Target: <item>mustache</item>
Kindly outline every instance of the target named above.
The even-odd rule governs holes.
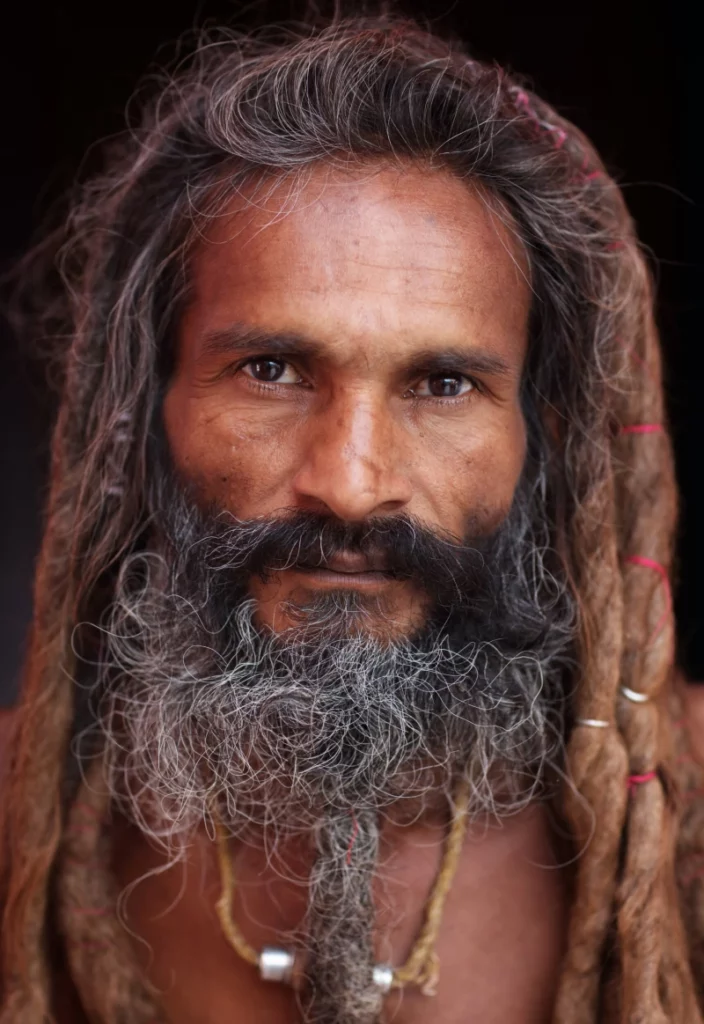
[[[286,509],[273,516],[242,520],[225,511],[212,508],[200,513],[192,501],[179,503],[170,502],[163,514],[163,527],[173,555],[190,560],[188,571],[198,577],[207,572],[211,580],[218,579],[222,588],[243,592],[254,575],[266,582],[282,571],[293,569],[307,570],[335,568],[341,559],[355,559],[355,571],[378,571],[392,579],[410,582],[431,595],[438,608],[470,608],[476,611],[497,601],[501,575],[497,571],[505,543],[505,527],[492,528],[489,517],[473,516],[462,540],[425,526],[417,517],[404,513],[375,518],[362,522],[345,522],[329,515],[298,509]],[[189,534],[190,544],[185,547],[185,531]],[[193,516],[200,516],[200,522],[193,524]]]

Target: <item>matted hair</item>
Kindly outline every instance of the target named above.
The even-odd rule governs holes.
[[[690,938],[686,938],[675,884],[675,851],[678,827],[666,693],[672,676],[673,628],[662,577],[671,565],[676,499],[671,448],[665,428],[659,352],[648,271],[619,189],[582,133],[501,68],[478,61],[407,20],[379,16],[336,20],[328,25],[242,36],[220,31],[201,38],[193,57],[163,82],[137,127],[109,147],[104,173],[82,188],[61,231],[47,240],[25,270],[40,309],[40,333],[54,341],[62,372],[62,400],[54,437],[46,529],[36,578],[35,611],[2,838],[4,1024],[39,1024],[49,1018],[55,865],[75,787],[69,752],[77,714],[73,630],[84,619],[96,620],[110,590],[111,571],[134,546],[145,527],[145,482],[150,470],[150,439],[168,371],[172,330],[187,291],[189,249],[205,223],[242,187],[302,174],[315,163],[420,160],[480,187],[514,222],[529,260],[534,303],[524,389],[550,452],[548,470],[554,540],[580,609],[580,667],[573,689],[573,717],[614,723],[605,729],[576,723],[569,740],[564,810],[580,854],[554,1019],[575,1024],[605,1021],[700,1022],[696,991],[703,981],[704,911],[701,880],[685,877]],[[90,1007],[93,1021],[146,1021],[124,963],[114,964],[116,983]],[[693,799],[681,837],[688,855],[701,849],[702,806]],[[43,292],[36,267],[59,266],[62,281]],[[628,777],[656,771],[658,776],[629,793]],[[624,685],[651,698],[635,705],[619,695]]]

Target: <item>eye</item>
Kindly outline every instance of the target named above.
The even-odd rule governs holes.
[[[287,361],[283,359],[262,356],[248,360],[241,368],[246,375],[259,382],[265,383],[292,384],[300,383],[302,379],[293,366]]]
[[[468,378],[461,373],[449,372],[440,372],[428,376],[421,381],[418,386],[412,389],[412,394],[416,397],[433,397],[450,398],[459,397],[475,389],[476,385]]]

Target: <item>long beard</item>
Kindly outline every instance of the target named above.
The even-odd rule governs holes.
[[[375,912],[372,887],[377,859],[379,834],[376,814],[368,810],[351,814],[325,816],[318,829],[318,856],[312,872],[308,916],[308,982],[302,1005],[305,1019],[320,1024],[354,1024],[376,1021],[382,1006],[382,996],[373,983]]]
[[[150,549],[131,555],[122,565],[111,604],[101,621],[96,677],[91,689],[92,723],[80,740],[97,739],[104,751],[108,783],[118,807],[150,837],[182,848],[194,831],[209,821],[213,806],[230,834],[244,836],[254,824],[269,837],[313,830],[318,837],[318,856],[310,884],[307,1019],[338,1024],[373,1022],[381,1004],[371,980],[373,917],[371,898],[379,811],[404,801],[435,800],[463,774],[470,782],[470,814],[513,812],[545,792],[546,768],[560,759],[564,735],[563,701],[572,648],[574,616],[566,587],[545,567],[546,547],[537,540],[535,510],[521,491],[505,523],[493,534],[461,547],[427,533],[419,524],[402,518],[363,533],[302,520],[242,524],[200,513],[186,495],[171,491],[161,503],[163,526]],[[423,584],[431,599],[426,626],[411,637],[383,641],[366,624],[384,610],[350,592],[333,593],[296,610],[301,626],[280,637],[257,628],[246,578],[291,563],[308,547],[345,543],[386,545],[391,565]],[[348,862],[343,850],[351,810],[361,823],[360,854]]]

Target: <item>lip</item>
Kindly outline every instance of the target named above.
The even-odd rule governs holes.
[[[301,573],[308,583],[312,583],[322,588],[338,589],[343,588],[377,589],[392,582],[392,578],[388,573],[378,570],[356,571],[300,566],[296,566],[294,571]]]
[[[325,569],[346,574],[356,574],[383,573],[386,568],[385,560],[378,556],[342,552],[326,560]]]

